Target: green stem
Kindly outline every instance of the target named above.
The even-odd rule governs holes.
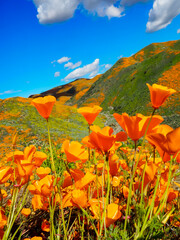
[[[126,213],[125,218],[124,231],[126,231],[128,216],[130,213],[130,208],[132,193],[132,189],[133,181],[137,167],[140,160],[140,157],[142,153],[142,151],[144,147],[145,143],[145,139],[150,123],[154,114],[156,109],[153,109],[153,111],[150,118],[145,132],[142,143],[140,153],[139,153],[137,161],[133,169],[133,175],[132,173],[130,184],[128,197],[127,202]]]
[[[166,203],[168,195],[168,192],[171,180],[172,170],[172,165],[173,157],[171,156],[170,164],[169,169],[168,181],[166,189],[162,197],[163,200],[161,204],[160,205],[160,206],[155,215],[156,217],[158,215],[164,206],[165,202]]]
[[[60,191],[60,200],[61,214],[63,224],[64,234],[64,239],[68,240],[67,239],[67,230],[65,224],[64,214],[62,202],[62,195]]]
[[[153,196],[150,207],[149,208],[147,213],[142,227],[140,232],[137,237],[138,238],[134,238],[137,239],[142,236],[143,233],[149,224],[152,220],[153,219],[148,220],[150,221],[148,222],[147,223],[149,216],[153,210],[154,206],[154,205],[156,194],[158,187],[161,175],[159,173],[158,175],[155,187]]]
[[[143,171],[142,181],[141,188],[141,193],[140,206],[142,205],[143,199],[143,195],[144,183],[145,171],[147,164],[147,158],[146,161]]]
[[[47,118],[47,123],[48,133],[49,145],[50,149],[51,161],[51,165],[52,171],[55,175],[56,177],[56,172],[55,167],[53,154],[51,140],[50,131],[49,122]]]

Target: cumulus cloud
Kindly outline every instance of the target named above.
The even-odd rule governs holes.
[[[164,28],[168,26],[176,16],[180,14],[180,1],[178,0],[155,0],[152,8],[149,13],[149,18],[148,22],[146,26],[147,27],[146,30],[148,32],[152,32],[157,31]]]
[[[108,16],[108,18],[117,17],[122,17],[121,13],[124,11],[124,8],[119,5],[119,0],[33,0],[38,12],[37,17],[38,18],[40,23],[45,24],[65,21],[66,20],[72,18],[76,10],[81,3],[87,11],[97,13],[100,17]]]
[[[80,78],[88,74],[90,74],[89,78],[90,77],[93,77],[98,72],[99,68],[99,59],[94,59],[96,60],[92,63],[84,66],[85,67],[75,69],[75,70],[68,74],[64,79],[66,81],[68,80]]]
[[[0,94],[1,95],[5,95],[8,94],[6,95],[11,94],[21,92],[23,90],[15,90],[17,91],[12,90],[9,90],[5,91],[1,93]]]
[[[60,76],[60,72],[55,72],[54,75],[54,77],[59,77]]]
[[[66,63],[64,66],[65,68],[70,69],[74,69],[80,66],[82,63],[83,62],[79,61],[78,62],[74,64],[71,62]]]
[[[73,17],[74,13],[78,6],[80,2],[80,0],[33,0],[37,8],[37,13],[38,11],[37,17],[39,20],[39,22],[44,24],[57,22],[61,22]]]
[[[177,31],[178,35],[180,33],[180,29],[178,29]]]
[[[121,17],[125,15],[121,13],[125,10],[124,9],[123,7],[118,7],[120,8],[113,6],[115,5],[112,5],[106,9],[105,14],[106,15],[107,15],[109,19],[113,17]]]
[[[67,57],[63,57],[58,60],[56,61],[60,64],[61,64],[65,62],[67,62],[72,58]]]

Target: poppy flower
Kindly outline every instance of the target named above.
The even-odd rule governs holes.
[[[149,123],[149,121],[151,117],[149,116],[145,116],[141,114],[136,114],[136,116],[130,116],[126,113],[124,113],[121,115],[117,113],[114,113],[113,115],[116,120],[119,124],[124,130],[131,139],[135,142],[144,136],[146,129]],[[149,134],[152,130],[155,127],[163,121],[163,119],[162,117],[158,115],[154,115],[151,120],[150,124],[148,128],[147,134]]]
[[[3,208],[0,208],[0,229],[3,229],[4,227],[7,223],[7,219],[5,215],[5,212]]]
[[[91,125],[95,120],[98,115],[102,110],[102,108],[96,105],[93,107],[83,107],[78,109],[77,112],[79,113],[85,118],[89,125]]]
[[[64,181],[62,187],[65,188],[73,184],[72,178],[73,178],[75,182],[84,177],[84,174],[81,170],[77,169],[70,169],[69,172],[70,170],[70,175],[66,170],[64,173]]]
[[[102,129],[98,126],[91,126],[91,130],[92,130],[91,134],[83,139],[82,142],[86,144],[87,146],[102,152],[107,153],[116,141],[125,141],[127,138],[126,133],[122,132],[121,132],[116,135],[112,135],[113,131],[113,129],[112,128],[107,126]]]
[[[34,105],[41,116],[47,120],[48,120],[49,117],[52,111],[53,105],[55,104],[56,100],[57,99],[53,96],[46,96],[44,97],[39,97],[32,100],[32,105]]]
[[[114,203],[112,203],[107,206],[106,222],[106,227],[108,227],[120,218],[122,215],[120,211],[120,209],[118,205]]]
[[[82,208],[86,208],[87,207],[87,203],[88,199],[87,200],[87,195],[86,191],[78,189],[76,189],[72,191],[72,202],[76,205]]]
[[[68,163],[69,162],[74,162],[80,160],[84,163],[85,162],[86,162],[88,158],[88,154],[84,147],[79,143],[80,142],[74,141],[70,142],[69,140],[65,140],[63,143],[62,147],[62,151],[64,151],[66,155]]]
[[[39,167],[38,169],[37,167],[36,173],[40,179],[41,179],[48,175],[49,173],[50,175],[51,169],[49,167],[43,168],[45,167]]]
[[[157,147],[159,147],[164,152],[170,154],[168,155],[173,155],[180,151],[180,127],[170,131],[166,134],[160,133],[153,133],[147,136],[147,140],[151,142],[151,143]]]
[[[106,200],[106,198],[102,198],[96,199],[97,198],[93,198],[91,199],[90,199],[88,203],[90,207],[90,210],[94,216],[94,218],[99,219],[102,214],[104,203]]]
[[[0,170],[0,184],[2,184],[8,181],[11,176],[13,172],[13,169],[11,167],[5,166],[6,167],[1,167]]]
[[[34,181],[33,184],[29,185],[28,187],[29,191],[33,194],[36,194],[41,195],[46,197],[50,196],[53,190],[53,186],[54,180],[55,177],[52,175],[47,175],[47,176],[40,180]]]
[[[29,208],[24,208],[21,210],[21,214],[25,216],[26,217],[30,215],[31,213],[31,209]]]
[[[48,199],[47,198],[40,195],[34,195],[34,196],[31,201],[34,212],[35,211],[39,209],[47,210],[48,208],[48,204],[49,206],[48,201]]]
[[[50,223],[45,219],[44,219],[41,226],[42,231],[49,232],[50,232]]]
[[[169,88],[165,86],[157,85],[159,84],[154,84],[151,86],[147,83],[146,85],[148,86],[150,93],[152,106],[154,109],[158,109],[165,101],[169,96],[176,92],[176,90]]]
[[[96,177],[96,175],[92,173],[88,172],[86,174],[75,183],[76,188],[79,189],[86,189],[89,185],[91,182],[95,181]]]

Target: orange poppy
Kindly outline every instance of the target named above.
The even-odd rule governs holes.
[[[41,195],[46,197],[50,196],[53,190],[53,185],[55,177],[52,175],[48,175],[44,177],[45,178],[32,182],[34,183],[28,186],[29,191],[33,194],[36,194]]]
[[[57,99],[53,96],[46,96],[44,97],[39,97],[32,100],[32,105],[34,105],[41,116],[47,120],[48,120],[49,117],[52,111],[53,105],[55,104],[56,100]]]
[[[114,203],[112,203],[108,205],[107,208],[106,223],[106,227],[108,227],[120,218],[122,215],[120,211],[120,207],[116,204]]]
[[[87,146],[102,152],[107,153],[116,141],[125,141],[127,138],[126,134],[124,132],[120,132],[116,135],[112,135],[113,131],[113,129],[112,128],[107,126],[102,129],[98,126],[91,126],[91,130],[92,130],[91,134],[83,139],[82,142],[87,145]]]
[[[115,154],[111,155],[111,153],[109,157],[109,163],[111,177],[112,176],[118,175],[117,174],[120,168],[120,164],[119,157]]]
[[[6,218],[4,209],[1,207],[0,210],[0,229],[3,229],[4,227],[7,223],[7,218]]]
[[[41,226],[42,231],[49,232],[50,232],[50,223],[45,219],[44,219]]]
[[[38,169],[37,167],[36,173],[38,176],[38,177],[42,179],[43,178],[47,175],[50,174],[51,170],[49,167],[43,168],[45,167],[39,167]]]
[[[165,101],[169,96],[176,92],[176,90],[169,88],[165,86],[157,85],[159,84],[154,84],[151,86],[147,83],[146,85],[148,86],[150,93],[152,106],[154,109],[158,109]]]
[[[85,118],[89,125],[91,125],[95,120],[97,116],[102,110],[102,108],[96,105],[92,107],[83,107],[78,109],[77,112],[79,113]]]
[[[84,190],[76,189],[72,191],[72,202],[76,205],[82,208],[86,208],[87,207],[87,203],[88,199],[87,198],[87,194]]]
[[[78,142],[76,141],[72,141],[71,144],[69,140],[65,140],[63,143],[62,147],[62,151],[64,151],[66,155],[68,163],[69,162],[74,162],[80,160],[84,163],[85,162],[86,162],[88,158],[88,154],[84,147]]]
[[[30,239],[32,240],[42,240],[42,237],[34,236],[34,237]]]
[[[160,133],[153,133],[147,136],[147,140],[151,142],[151,143],[157,147],[158,147],[164,152],[170,154],[168,155],[173,155],[180,151],[180,127],[174,130],[170,131],[166,134]]]
[[[136,116],[130,116],[126,113],[124,113],[121,115],[117,113],[114,113],[113,115],[116,120],[119,124],[124,130],[131,139],[136,142],[138,140],[142,137],[144,136],[144,135],[150,119],[152,117],[148,116],[145,116],[141,114],[136,114]],[[148,128],[147,134],[149,134],[152,130],[155,127],[163,121],[163,119],[162,117],[158,115],[154,115],[151,120],[150,124]]]
[[[45,210],[49,209],[48,208],[49,203],[48,205],[48,200],[47,198],[40,195],[34,195],[34,197],[33,197],[31,202],[32,204],[32,206],[35,212],[37,209],[41,209]]]
[[[88,203],[90,207],[90,210],[94,216],[94,218],[99,219],[102,214],[104,203],[106,200],[106,198],[102,198],[96,199],[97,198],[93,198],[91,199],[90,199]]]
[[[29,208],[24,208],[21,210],[21,214],[25,216],[26,217],[30,215],[31,213],[31,209]]]
[[[72,169],[68,170],[71,172],[69,174],[66,170],[64,173],[64,181],[62,187],[65,188],[73,184],[72,178],[75,180],[73,181],[77,181],[85,176],[84,175],[84,174],[81,170],[77,169]]]
[[[96,177],[96,175],[92,173],[88,172],[84,175],[84,176],[77,181],[76,181],[75,185],[77,189],[86,189],[89,185],[91,182],[95,181]]]
[[[13,172],[13,169],[11,167],[5,166],[6,167],[1,167],[0,170],[0,184],[2,184],[8,181],[11,176]]]
[[[44,238],[35,236],[32,238],[26,238],[22,240],[44,240],[42,239]]]

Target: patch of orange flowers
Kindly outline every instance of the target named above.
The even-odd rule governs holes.
[[[147,116],[138,113],[134,116],[130,116],[126,113],[120,114],[114,112],[114,117],[123,129],[118,133],[113,135],[113,129],[107,126],[102,129],[96,125],[92,125],[98,115],[103,109],[98,106],[91,107],[85,107],[78,109],[78,112],[83,115],[90,127],[91,133],[82,139],[82,143],[75,141],[64,140],[61,149],[61,158],[58,164],[62,167],[56,173],[49,168],[46,163],[48,156],[43,152],[38,151],[34,145],[27,146],[23,151],[15,150],[7,154],[4,160],[5,165],[0,165],[0,238],[4,240],[7,233],[8,223],[12,221],[6,212],[9,207],[15,212],[15,207],[19,202],[14,202],[18,195],[22,195],[23,190],[31,197],[27,207],[24,201],[17,215],[23,221],[27,221],[41,210],[45,212],[46,218],[40,219],[42,235],[38,236],[32,235],[29,231],[29,237],[23,236],[26,231],[22,234],[22,239],[44,239],[44,236],[55,231],[53,220],[55,219],[50,217],[53,211],[59,212],[56,217],[58,223],[69,219],[67,222],[72,224],[72,226],[63,224],[63,234],[67,234],[68,230],[71,237],[93,232],[92,238],[95,239],[99,237],[106,236],[106,228],[112,225],[120,227],[127,224],[127,218],[130,224],[134,224],[133,216],[137,214],[135,210],[135,206],[143,205],[144,209],[150,207],[151,212],[146,219],[147,223],[149,218],[151,218],[157,214],[165,213],[165,216],[172,220],[175,213],[171,214],[171,210],[172,206],[178,207],[179,196],[178,191],[173,188],[172,180],[175,176],[179,159],[180,145],[180,128],[174,129],[166,125],[160,125],[163,120],[161,116],[157,115]],[[176,92],[163,86],[155,85],[151,86],[147,84],[150,90],[152,106],[155,110],[163,104],[167,97]],[[48,121],[51,112],[56,99],[51,96],[35,99],[31,102],[37,109],[40,115]],[[133,148],[141,138],[146,138],[146,144]],[[126,144],[129,136],[128,142],[132,141],[131,145]],[[87,149],[91,149],[90,158]],[[5,190],[9,188],[9,195]],[[76,233],[82,229],[83,232]],[[54,236],[59,236],[57,232]]]

